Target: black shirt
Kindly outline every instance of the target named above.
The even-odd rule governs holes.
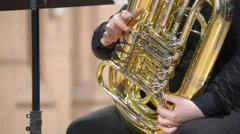
[[[192,101],[199,107],[206,117],[212,117],[212,116],[228,114],[233,110],[240,112],[240,0],[235,0],[235,9],[233,21],[225,40],[217,61],[212,72],[212,76],[209,83],[204,92],[201,96],[194,98]],[[112,51],[114,50],[115,43],[107,47],[103,46],[100,41],[105,30],[104,29],[107,22],[105,22],[95,29],[92,40],[92,49],[96,57],[105,60],[110,59]],[[178,65],[177,72],[181,72],[180,70],[186,67],[186,63],[189,62],[190,58],[192,54],[192,50],[186,48],[180,64]],[[126,5],[119,11],[126,9]],[[194,42],[191,43],[194,44]]]

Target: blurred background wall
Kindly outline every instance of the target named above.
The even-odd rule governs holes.
[[[40,34],[41,48],[41,109],[43,112],[43,134],[65,134],[68,126],[73,120],[90,112],[105,106],[111,104],[111,98],[102,91],[97,84],[96,79],[96,70],[100,60],[96,59],[91,50],[91,39],[93,31],[98,25],[107,20],[110,16],[118,11],[122,5],[106,5],[104,6],[93,6],[72,8],[50,9],[41,10],[40,15],[40,20],[41,32]],[[30,11],[6,11],[0,13],[0,101],[0,134],[27,134],[25,127],[29,125],[29,120],[25,118],[31,109],[31,34]]]

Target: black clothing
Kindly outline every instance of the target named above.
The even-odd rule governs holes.
[[[223,118],[225,119],[219,118],[204,118],[190,121],[185,123],[181,126],[179,127],[175,133],[176,134],[239,134],[240,132],[240,125],[239,121],[240,119],[240,115],[238,112],[234,111],[233,111],[228,115]]]
[[[109,106],[89,114],[74,121],[69,127],[67,131],[67,134],[135,134],[126,126],[125,121],[115,106]],[[240,114],[234,111],[232,111],[230,115],[224,117],[224,119],[218,118],[208,118],[193,120],[183,124],[175,133],[176,134],[240,134]],[[137,134],[139,133],[134,133]]]
[[[113,106],[109,106],[97,111],[91,113],[85,116],[78,119],[72,123],[69,127],[67,131],[67,134],[132,134],[132,133],[125,125],[124,121],[116,107],[112,105]]]

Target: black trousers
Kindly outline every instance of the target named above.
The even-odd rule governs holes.
[[[109,106],[89,114],[80,118],[76,120],[68,127],[67,134],[134,134],[126,125],[124,119],[115,107],[116,106]],[[234,110],[231,114],[222,118],[208,118],[195,120],[185,123],[177,130],[175,134],[240,134],[240,113],[234,112]]]

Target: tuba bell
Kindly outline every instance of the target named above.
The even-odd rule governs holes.
[[[130,13],[137,9],[143,9],[142,15],[138,16],[137,22],[132,28],[129,37],[122,37],[120,43],[116,45],[111,60],[103,61],[99,66],[97,72],[97,77],[98,83],[104,91],[112,97],[115,105],[121,112],[126,119],[128,124],[138,133],[161,134],[162,132],[157,127],[157,106],[160,105],[171,110],[175,107],[163,99],[164,94],[169,94],[191,99],[201,93],[210,77],[211,71],[220,51],[231,23],[233,14],[233,5],[232,0],[129,0],[127,9]],[[190,62],[187,67],[179,86],[173,91],[171,82],[176,75],[176,71],[186,48],[190,45],[189,40],[191,34],[197,35],[196,47]],[[105,67],[109,67],[108,80],[106,81],[103,74]],[[212,14],[203,15],[203,8],[207,7]],[[194,28],[196,26],[199,28]]]

